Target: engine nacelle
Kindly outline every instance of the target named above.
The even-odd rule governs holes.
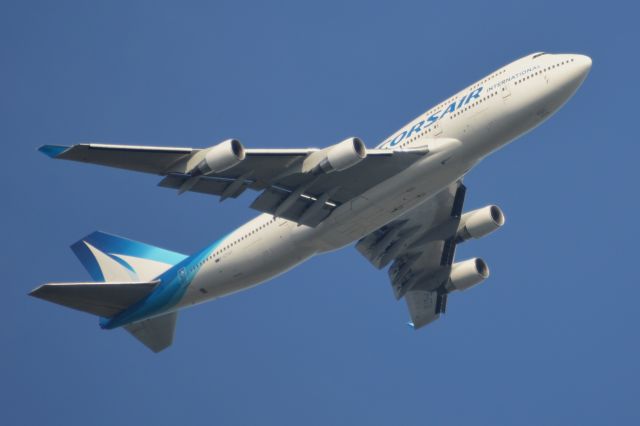
[[[227,170],[241,162],[246,156],[244,148],[238,140],[234,139],[229,139],[208,149],[202,161],[192,170],[191,174],[201,174],[205,175],[209,173],[218,173]]]
[[[473,258],[465,261],[454,263],[452,266],[449,280],[445,286],[446,290],[450,291],[459,290],[464,290],[474,286],[480,283],[490,276],[489,266],[480,258]]]
[[[336,171],[342,171],[354,166],[364,159],[367,154],[366,147],[360,138],[352,137],[328,148],[325,156],[319,163],[316,169],[318,168],[325,173],[330,173]]]
[[[485,236],[501,227],[505,222],[505,217],[503,211],[497,206],[491,205],[463,214],[461,218],[456,237],[459,242],[473,238],[477,239]]]

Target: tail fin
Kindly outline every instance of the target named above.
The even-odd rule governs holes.
[[[95,281],[138,282],[150,281],[187,257],[186,255],[102,232],[96,231],[70,246],[73,251]]]

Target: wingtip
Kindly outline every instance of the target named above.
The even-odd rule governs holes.
[[[44,287],[45,289],[46,284],[43,284],[33,289],[28,293],[26,294],[29,296],[42,299],[42,294]]]
[[[69,149],[69,146],[51,145],[43,145],[38,148],[38,151],[46,155],[51,158],[55,158],[68,149]]]

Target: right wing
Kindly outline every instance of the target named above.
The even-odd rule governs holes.
[[[446,188],[429,200],[392,222],[360,240],[355,247],[375,266],[380,269],[391,263],[388,273],[396,299],[405,298],[410,313],[411,325],[417,329],[437,319],[446,310],[447,292],[443,286],[449,276],[455,252],[456,241],[455,237],[460,221],[466,189],[462,182],[456,182]]]
[[[242,149],[244,156],[243,160],[219,172],[194,173],[203,162],[209,149],[177,148],[111,145],[100,144],[80,144],[69,147],[46,145],[39,150],[53,158],[83,162],[161,175],[166,177],[158,184],[163,187],[178,189],[179,193],[186,191],[200,192],[220,196],[221,200],[238,197],[246,188],[262,192],[250,206],[254,209],[310,226],[317,226],[338,206],[350,200],[412,165],[430,152],[427,147],[399,150],[366,150],[366,157],[356,164],[340,171],[324,172],[318,167],[328,151],[313,148],[295,149]],[[445,146],[447,142],[460,143],[456,140],[438,139],[435,146]]]
[[[379,269],[391,264],[388,273],[396,299],[405,298],[414,328],[419,328],[437,319],[441,313],[445,313],[448,294],[455,290],[464,290],[480,283],[489,276],[489,270],[483,259],[475,258],[453,264],[456,245],[471,238],[480,238],[496,230],[504,224],[504,215],[498,206],[491,205],[462,214],[466,187],[459,181],[450,185],[430,199],[359,241],[356,247],[373,265]]]

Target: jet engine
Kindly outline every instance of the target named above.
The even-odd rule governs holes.
[[[473,258],[465,261],[454,263],[452,266],[449,280],[444,287],[450,292],[456,290],[464,290],[474,286],[480,283],[489,277],[490,272],[486,263],[481,258]]]
[[[492,205],[468,212],[462,215],[456,237],[458,242],[464,241],[472,238],[477,239],[485,236],[501,227],[505,222],[505,217],[503,211],[497,206]]]
[[[326,149],[324,158],[321,159],[315,169],[316,170],[326,173],[330,173],[336,171],[342,171],[354,166],[364,159],[367,154],[366,147],[360,138],[352,137],[341,142]]]
[[[241,162],[246,156],[244,148],[238,140],[234,139],[229,139],[212,147],[207,150],[202,161],[192,170],[191,174],[200,174],[205,175],[209,173],[218,173],[227,170]]]

